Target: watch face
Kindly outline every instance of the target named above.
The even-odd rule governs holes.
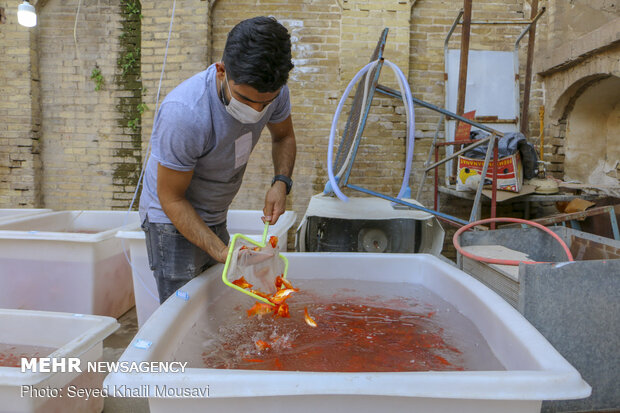
[[[272,182],[272,186],[276,181],[281,181],[285,183],[286,187],[286,193],[289,194],[292,186],[292,180],[286,176],[282,175],[277,175],[273,178]]]

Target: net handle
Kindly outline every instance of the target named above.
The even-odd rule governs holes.
[[[267,243],[267,236],[270,222],[269,221],[265,221],[265,225],[263,233],[262,242],[262,243],[264,247]]]

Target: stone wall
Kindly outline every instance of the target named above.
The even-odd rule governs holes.
[[[567,2],[559,1],[550,1],[549,29],[538,49],[539,58],[535,68],[544,83],[545,91],[546,122],[544,151],[549,171],[559,178],[573,179],[583,183],[617,188],[620,183],[620,170],[617,137],[620,130],[618,118],[620,107],[620,15],[616,2],[601,0],[590,2]],[[615,195],[620,195],[616,188]]]

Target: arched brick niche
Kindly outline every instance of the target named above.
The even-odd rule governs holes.
[[[545,152],[551,156],[547,159],[552,162],[551,170],[564,179],[600,186],[619,186],[620,134],[620,77],[607,73],[587,75],[575,82],[561,94],[551,112],[552,124],[552,134],[551,145],[546,145]]]

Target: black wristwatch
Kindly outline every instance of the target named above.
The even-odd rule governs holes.
[[[290,193],[293,183],[292,179],[284,175],[275,175],[273,178],[271,185],[273,186],[273,184],[277,181],[281,181],[285,183],[286,187],[286,192],[287,196]]]

